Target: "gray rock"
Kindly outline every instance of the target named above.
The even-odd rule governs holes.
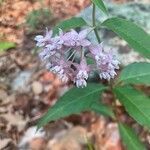
[[[32,71],[24,71],[20,72],[12,82],[11,85],[12,90],[22,92],[28,92],[30,87],[29,86],[29,81],[32,74]]]
[[[124,4],[115,4],[110,2],[105,5],[107,6],[109,13],[109,17],[117,16],[123,18],[130,20],[134,22],[145,29],[146,31],[150,33],[150,16],[149,12],[150,8],[150,4],[138,3],[133,2]],[[90,24],[92,20],[91,16],[92,8],[91,6],[82,11],[81,14],[78,16],[81,16]],[[104,13],[97,8],[98,11],[96,11],[96,17],[97,23],[100,22],[101,22],[108,18],[107,17]]]
[[[25,150],[30,149],[29,146],[29,144],[33,139],[38,138],[44,138],[45,136],[45,132],[43,130],[43,128],[42,128],[37,131],[37,127],[35,126],[31,126],[33,127],[28,128],[26,132],[25,132],[18,145],[19,148],[17,149],[21,150]]]
[[[106,4],[107,7],[110,15],[109,17],[115,16],[127,19],[128,20],[130,20],[135,23],[142,27],[146,32],[150,33],[150,16],[149,12],[150,8],[150,4],[138,3],[133,3],[119,4],[115,4],[110,2]],[[125,41],[121,39],[112,32],[106,29],[102,29],[99,33],[101,37],[101,41],[103,41],[105,46],[106,46],[106,49],[111,48],[116,54],[120,61],[122,65],[127,65],[133,62],[142,61],[148,61],[149,63],[149,60],[144,58],[139,54],[135,51],[129,47]],[[91,6],[82,11],[80,15],[80,16],[84,18],[85,19],[87,23],[91,24],[92,19],[91,16],[92,8]],[[107,19],[107,16],[101,11],[97,8],[96,14],[97,24]],[[93,32],[92,31],[90,35],[89,33],[89,39],[93,42],[95,43],[95,36]]]

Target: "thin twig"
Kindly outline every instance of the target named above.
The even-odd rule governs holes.
[[[96,10],[95,4],[93,4],[92,18],[93,25],[94,29],[94,32],[98,42],[99,44],[101,42],[98,32],[97,28],[96,27],[96,18],[95,14]]]

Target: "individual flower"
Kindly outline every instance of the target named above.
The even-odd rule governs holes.
[[[53,50],[52,51],[50,47],[45,47],[47,48],[42,49],[39,54],[39,56],[42,61],[46,61],[47,60],[57,52]]]
[[[59,31],[58,35],[52,38],[51,39],[51,43],[48,44],[47,47],[51,47],[52,49],[59,50],[63,47],[63,43],[64,43],[62,36],[63,38],[63,32],[60,28]]]
[[[68,62],[63,59],[58,60],[56,59],[57,60],[53,63],[55,64],[51,69],[50,67],[50,71],[51,71],[56,74],[58,75],[58,77],[63,81],[61,82],[67,83],[71,77],[70,75],[71,69],[71,64],[68,60]]]
[[[46,34],[45,36],[39,35],[38,34],[35,38],[35,42],[36,40],[37,42],[36,46],[45,48],[45,47],[50,49],[48,50],[57,50],[61,49],[63,44],[63,40],[62,38],[63,32],[61,31],[58,33],[60,34],[54,37],[52,37],[53,32],[51,31],[53,30],[48,31],[47,29]]]
[[[86,80],[88,79],[88,74],[90,70],[90,67],[87,65],[85,57],[84,59],[83,57],[80,63],[81,64],[75,64],[76,68],[76,75],[74,79],[74,83],[75,82],[77,87],[82,87],[82,88],[87,86]]]
[[[51,70],[52,66],[53,68],[53,63],[49,61],[48,61],[45,66],[47,70]]]
[[[72,46],[73,47],[78,46],[76,47],[81,46],[85,47],[90,45],[91,44],[89,40],[86,39],[88,32],[88,30],[85,30],[81,31],[78,33],[74,30],[73,29],[69,32],[65,33],[63,37],[64,45],[67,46]]]
[[[99,75],[101,79],[103,78],[109,80],[110,80],[112,77],[113,79],[116,74],[115,69],[119,69],[119,62],[116,58],[114,54],[111,52],[105,52],[103,47],[102,44],[98,44],[100,45],[92,46],[91,45],[90,50],[96,62],[97,67],[99,72]]]
[[[110,53],[103,53],[101,56],[101,58],[98,63],[97,63],[100,70],[99,76],[101,77],[99,78],[103,78],[109,80],[110,80],[112,77],[113,79],[116,74],[115,69],[119,69],[119,65],[118,67],[119,62],[113,54],[109,52]]]
[[[53,34],[51,29],[51,31],[46,30],[46,32],[45,36],[41,35],[37,35],[34,39],[37,43],[36,46],[39,47],[44,47],[45,45],[50,43],[51,42],[52,34]]]
[[[66,72],[65,73],[65,68],[64,70],[63,66],[59,65],[61,66],[58,65],[53,67],[52,66],[51,71],[56,74],[57,74],[57,76],[63,81],[61,82],[67,83],[69,79],[69,78]]]
[[[87,86],[87,84],[86,80],[82,79],[76,79],[75,84],[76,82],[76,85],[78,88],[81,87],[83,88]]]
[[[59,36],[55,36],[57,37],[52,38],[52,45],[55,47],[53,48],[58,50],[62,48],[64,42],[62,38]]]
[[[95,60],[98,61],[99,57],[103,50],[103,48],[102,43],[100,44],[94,45],[90,45],[89,48],[91,56],[94,57]]]

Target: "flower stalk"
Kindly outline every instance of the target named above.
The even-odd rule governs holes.
[[[101,43],[100,36],[99,37],[98,31],[96,27],[96,15],[95,17],[96,9],[95,4],[93,4],[92,18],[92,19],[94,30],[95,35],[97,39],[98,43]]]

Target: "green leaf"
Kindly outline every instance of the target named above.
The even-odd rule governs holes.
[[[93,59],[89,57],[89,58],[86,59],[88,65],[90,65],[95,63]]]
[[[87,24],[83,18],[79,17],[73,17],[70,19],[68,19],[61,22],[55,27],[54,27],[53,31],[55,35],[56,34],[59,32],[59,28],[63,30],[64,31],[66,31],[74,28],[81,27],[87,25]]]
[[[106,14],[108,14],[108,12],[102,0],[91,0],[92,2],[93,3],[101,10]]]
[[[126,83],[139,84],[143,84],[150,85],[150,63],[142,62],[138,63],[136,63],[130,64],[122,70],[122,71],[119,78],[118,82],[121,82],[122,81]]]
[[[128,43],[131,47],[142,55],[148,58],[150,58],[150,35],[143,30],[143,29],[139,27],[135,24],[131,22],[121,18],[112,18],[108,19],[102,23],[102,26],[106,27],[111,30],[115,32],[117,34],[122,38],[128,42]]]
[[[0,42],[0,52],[1,52],[5,51],[11,48],[14,48],[16,46],[15,43],[11,42]]]
[[[143,144],[139,139],[136,134],[131,128],[124,124],[120,123],[119,124],[119,129],[121,136],[123,140],[124,145],[126,146],[128,150],[146,150],[145,146]]]
[[[149,98],[141,92],[136,90],[133,88],[129,86],[125,86],[123,87],[119,87],[114,89],[114,91],[116,95],[120,102],[124,105],[126,110],[129,114],[132,117],[139,123],[142,125],[146,126],[150,128],[150,98]]]
[[[92,110],[97,113],[100,114],[108,116],[114,118],[115,117],[113,112],[111,108],[109,106],[105,105],[100,102],[97,101],[95,102],[91,105],[91,110]]]
[[[53,121],[61,118],[64,117],[68,116],[72,114],[79,113],[86,110],[91,106],[93,102],[99,99],[100,95],[101,92],[105,89],[107,88],[100,84],[95,84],[89,83],[87,87],[82,89],[81,88],[77,88],[75,87],[70,90],[60,98],[54,106],[48,110],[48,112],[39,120],[38,124],[38,128],[39,128],[44,125],[50,121]]]
[[[52,19],[53,19],[52,14],[50,10],[51,9],[45,8],[38,8],[40,9],[33,10],[27,14],[26,19],[26,23],[29,28],[31,31],[37,29],[42,26],[46,26],[51,23]]]

